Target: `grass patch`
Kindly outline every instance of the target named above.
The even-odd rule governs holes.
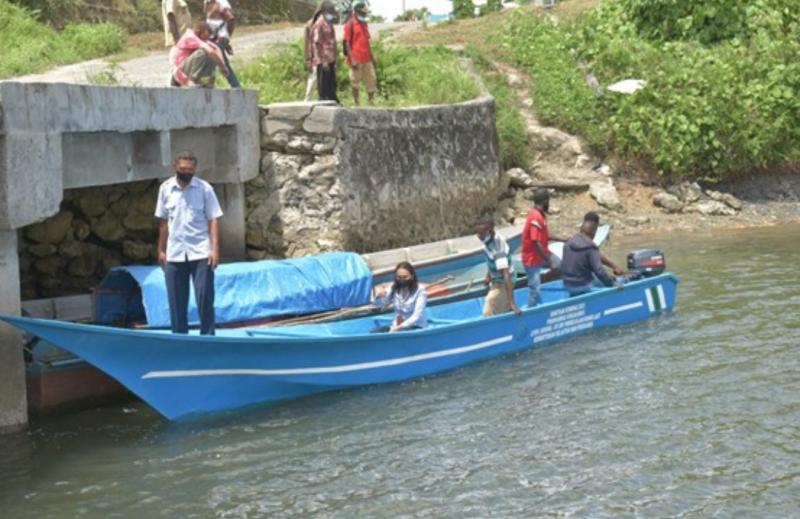
[[[0,0],[0,48],[7,50],[0,57],[0,78],[7,78],[39,71],[55,65],[72,63],[116,52],[123,48],[126,37],[124,31],[112,24],[69,24],[61,32],[37,22],[33,13],[5,0]]]
[[[505,170],[514,167],[529,169],[532,163],[532,157],[526,133],[525,122],[520,111],[520,101],[516,93],[508,86],[504,75],[496,70],[489,59],[476,46],[468,46],[464,51],[473,61],[483,81],[496,103],[496,126],[498,134],[501,167]]]
[[[378,81],[378,92],[376,98],[376,106],[391,107],[401,107],[459,102],[473,99],[480,94],[474,82],[459,65],[453,53],[442,46],[415,48],[387,45],[377,40],[373,45]],[[268,103],[300,100],[304,98],[308,72],[304,64],[302,45],[298,42],[267,55],[249,65],[236,69],[241,83],[259,91],[260,103]],[[347,67],[340,61],[337,74],[337,91],[340,99],[345,105],[352,102]]]

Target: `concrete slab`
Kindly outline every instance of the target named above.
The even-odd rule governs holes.
[[[0,323],[0,431],[18,428],[27,423],[27,407],[25,387],[25,377],[21,333],[4,323]],[[0,292],[0,313],[15,315],[20,314],[19,279],[19,267],[17,253],[17,231],[0,230],[0,284],[3,288]]]
[[[3,133],[0,137],[0,229],[18,228],[55,214],[58,210],[64,189],[96,186],[167,177],[171,174],[173,157],[181,150],[193,151],[199,157],[199,172],[206,180],[218,183],[237,183],[249,180],[258,175],[259,151],[259,114],[256,91],[238,89],[232,90],[109,87],[57,84],[34,84],[3,82],[0,86]]]

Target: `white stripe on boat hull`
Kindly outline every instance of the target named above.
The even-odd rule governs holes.
[[[644,305],[641,301],[637,302],[613,308],[608,309],[603,312],[605,316],[611,315],[622,312],[638,308]]]
[[[399,358],[345,365],[333,366],[286,369],[210,369],[188,370],[158,371],[151,371],[142,376],[142,379],[213,376],[277,376],[340,373],[359,371],[394,366],[438,358],[456,355],[487,348],[510,341],[514,338],[511,334],[502,337],[462,347]]]

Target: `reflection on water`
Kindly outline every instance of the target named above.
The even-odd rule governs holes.
[[[285,404],[186,424],[167,424],[142,404],[106,408],[35,422],[27,434],[0,438],[0,504],[4,517],[218,517],[265,516],[296,517],[564,517],[791,517],[800,511],[800,287],[800,226],[712,235],[674,235],[668,238],[626,239],[611,244],[609,250],[620,262],[631,247],[658,245],[666,251],[670,269],[681,277],[677,311],[645,323],[606,331],[423,380],[323,395]]]

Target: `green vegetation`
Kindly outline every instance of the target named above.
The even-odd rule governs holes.
[[[463,19],[472,18],[475,14],[475,5],[473,0],[452,0],[453,8],[452,12],[454,17],[457,19]]]
[[[97,24],[67,24],[61,32],[37,22],[32,12],[11,3],[7,0],[0,0],[0,48],[5,50],[0,59],[0,78],[6,78],[38,71],[54,65],[71,63],[119,51],[125,43],[125,33],[117,26],[105,23]]]
[[[616,0],[607,2],[577,21],[554,23],[531,12],[515,13],[507,27],[505,46],[515,63],[527,69],[534,83],[537,112],[544,121],[583,135],[596,147],[611,151],[619,160],[671,178],[686,177],[715,181],[750,171],[800,162],[800,82],[800,15],[795,0],[707,0],[703,2],[676,2],[672,0]],[[610,93],[597,98],[576,66],[578,60],[584,60],[603,86],[629,77],[646,80],[647,87],[629,96]]]
[[[378,83],[376,106],[397,107],[460,102],[475,98],[480,94],[474,81],[462,70],[452,52],[441,46],[421,48],[413,48],[385,45],[376,40],[373,45]],[[243,85],[259,90],[260,102],[265,103],[300,100],[304,98],[308,72],[304,64],[302,46],[300,42],[268,55],[236,71]],[[346,65],[340,62],[337,73],[339,99],[344,103],[351,102],[350,88]]]
[[[421,21],[425,21],[430,13],[429,9],[425,6],[417,9],[408,9],[403,13],[395,17],[394,21],[397,22],[410,21],[414,20]]]
[[[529,144],[527,139],[524,120],[520,112],[518,99],[515,93],[507,84],[504,75],[496,70],[490,61],[478,47],[470,45],[464,51],[474,62],[483,82],[495,100],[496,106],[496,124],[500,149],[500,158],[501,166],[504,170],[515,167],[529,168],[532,161]]]
[[[130,34],[162,30],[161,0],[12,0],[12,2],[38,13],[39,21],[61,28],[70,23],[85,22],[91,23],[108,22],[121,26]],[[235,0],[233,3],[239,25],[271,23],[284,20],[303,21],[310,17],[316,3],[311,0]],[[202,12],[203,0],[187,0],[193,17]]]

